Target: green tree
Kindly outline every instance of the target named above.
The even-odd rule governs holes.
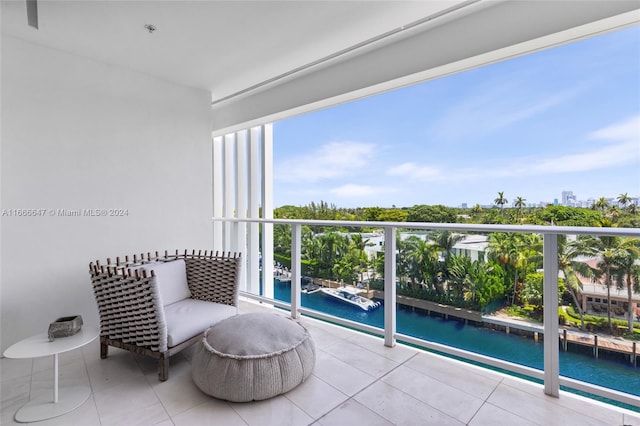
[[[600,210],[603,214],[605,210],[606,210],[609,205],[609,204],[608,200],[604,197],[600,197],[598,200],[593,203],[592,208],[592,209],[596,210]]]
[[[580,256],[588,253],[589,249],[584,247],[581,240],[578,239],[571,242],[568,241],[566,235],[558,235],[558,267],[564,276],[564,280],[566,291],[570,294],[578,312],[580,317],[581,329],[584,329],[584,310],[582,304],[582,295],[583,287],[578,275],[579,274],[586,277],[591,276],[591,271],[586,263],[576,260]]]
[[[617,270],[616,277],[618,288],[627,288],[628,320],[628,332],[633,333],[633,320],[635,315],[632,304],[633,292],[640,292],[640,264],[637,263],[640,258],[640,239],[635,238],[626,240],[621,244],[623,251],[616,261]]]
[[[354,281],[356,276],[354,270],[354,266],[351,262],[348,256],[346,256],[339,259],[333,264],[332,269],[334,276],[337,280],[343,281],[347,283]]]
[[[530,260],[539,260],[542,246],[540,236],[533,234],[494,233],[490,235],[488,251],[490,256],[504,266],[513,275],[513,290],[511,303],[515,304],[518,299],[518,284],[520,271],[526,272],[526,268]]]
[[[320,259],[322,255],[322,242],[320,238],[316,238],[313,234],[310,234],[305,237],[303,233],[303,237],[301,242],[302,258],[308,262],[309,267],[308,274],[314,276],[321,276]]]
[[[504,269],[493,260],[486,262],[474,262],[475,267],[472,270],[471,274],[474,287],[470,290],[474,293],[470,294],[475,297],[477,305],[483,312],[493,302],[504,298],[506,288],[504,284]],[[467,292],[466,299],[470,296]]]
[[[615,236],[587,236],[580,238],[586,253],[590,254],[598,259],[596,266],[592,268],[592,278],[594,282],[599,282],[605,286],[607,290],[607,314],[609,330],[613,335],[613,328],[611,318],[611,287],[618,272],[617,270],[622,258],[637,250],[632,239]]]
[[[387,209],[378,214],[377,220],[387,222],[407,222],[408,213],[406,211],[398,209]]]
[[[588,209],[565,206],[555,206],[551,205],[535,212],[536,222],[538,223],[565,226],[589,226],[587,227],[601,226],[603,217],[601,212]]]
[[[416,205],[408,209],[408,214],[407,221],[412,222],[443,223],[456,223],[457,217],[457,211],[455,209],[441,205]]]
[[[472,216],[477,219],[477,218],[482,212],[482,207],[478,204],[476,204],[472,207],[471,212]]]
[[[417,236],[409,236],[403,243],[403,256],[406,263],[406,272],[410,279],[414,288],[416,284],[422,284],[427,286],[430,290],[434,290],[439,293],[443,292],[436,286],[436,282],[438,255],[437,246]]]
[[[386,210],[379,207],[369,207],[364,209],[364,212],[362,216],[362,219],[366,221],[380,221],[379,216]]]
[[[446,229],[441,231],[434,231],[431,235],[432,241],[433,239],[435,245],[443,250],[443,255],[444,261],[443,270],[447,271],[448,267],[449,259],[452,253],[454,245],[465,238],[464,234],[455,233]]]
[[[526,274],[522,293],[522,297],[531,305],[542,306],[543,301],[544,287],[544,280],[543,273],[537,272]]]
[[[286,257],[291,258],[291,231],[289,225],[276,224],[273,229],[274,241],[274,253],[276,253]]]
[[[522,212],[524,208],[525,206],[526,208],[526,199],[520,196],[518,196],[514,202],[514,207],[518,209],[518,218],[520,219],[522,216]]]
[[[503,191],[499,191],[498,193],[498,197],[495,199],[494,200],[494,204],[500,207],[500,210],[502,214],[503,210],[504,205],[508,203],[508,200],[504,197],[504,193]]]
[[[366,247],[369,247],[375,245],[368,239],[363,238],[362,233],[353,233],[349,235],[348,254],[350,261],[354,267],[357,274],[358,274],[360,283],[364,281],[364,272],[368,271],[370,264],[368,256],[365,250]]]
[[[620,204],[623,209],[631,202],[631,198],[629,197],[627,193],[622,193],[624,194],[620,194],[617,198],[618,203]]]
[[[472,275],[473,262],[469,257],[463,256],[458,256],[452,255],[447,270],[447,287],[451,292],[454,299],[463,300],[465,292],[469,291],[473,294],[472,299],[475,299],[475,284]]]

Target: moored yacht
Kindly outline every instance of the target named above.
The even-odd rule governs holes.
[[[357,293],[361,292],[356,288],[348,286],[337,288],[322,288],[321,291],[325,294],[334,298],[358,307],[366,311],[372,311],[380,306],[380,302],[375,301],[361,296]]]

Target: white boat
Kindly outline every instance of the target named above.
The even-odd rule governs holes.
[[[366,311],[372,311],[380,306],[380,302],[374,301],[359,295],[360,290],[353,287],[348,287],[335,288],[322,288],[321,291],[325,294],[334,298],[358,307]]]
[[[280,281],[281,282],[290,282],[291,280],[291,273],[286,267],[280,266],[275,266],[273,270],[274,278]]]

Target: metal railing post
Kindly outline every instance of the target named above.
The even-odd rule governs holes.
[[[384,268],[384,345],[390,347],[395,346],[396,323],[396,240],[395,233],[396,227],[384,227],[385,238],[384,247],[385,259]]]
[[[558,308],[558,243],[557,234],[544,234],[543,251],[544,285],[543,303],[544,309],[544,393],[551,396],[559,397],[559,344],[558,329],[559,331]]]
[[[291,224],[291,231],[291,318],[296,319],[300,317],[301,297],[301,224]]]

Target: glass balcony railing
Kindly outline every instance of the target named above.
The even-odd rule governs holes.
[[[564,251],[567,243],[581,236],[596,237],[600,240],[640,238],[638,229],[497,225],[326,221],[213,218],[225,224],[227,250],[237,250],[246,254],[242,295],[289,311],[293,318],[306,315],[382,337],[386,346],[392,347],[399,341],[526,377],[543,383],[545,394],[558,397],[560,387],[636,408],[640,407],[640,375],[637,368],[639,349],[634,340],[588,332],[570,324],[580,320],[566,315],[559,290],[569,269]],[[530,301],[529,308],[537,311],[540,321],[525,321],[491,314],[498,304],[512,305],[516,298]],[[463,248],[435,251],[430,239],[444,232],[472,236]],[[615,318],[624,319],[630,314],[626,290],[612,284],[609,295],[619,309],[611,311]],[[576,295],[585,313],[594,314],[594,302],[578,291]],[[461,263],[444,275],[427,267],[454,261]],[[504,262],[503,275],[496,276],[489,266],[489,251],[495,260]],[[255,234],[265,225],[275,233],[257,246]],[[343,246],[347,240],[362,253],[359,258]],[[519,235],[517,240],[526,244],[515,247],[508,237]],[[632,292],[632,306],[639,305],[640,294]],[[521,288],[524,276],[515,276],[516,271],[527,276],[527,288]],[[600,276],[591,284],[606,289]],[[500,291],[508,296],[506,300],[499,298]],[[599,259],[596,250],[591,259]]]

